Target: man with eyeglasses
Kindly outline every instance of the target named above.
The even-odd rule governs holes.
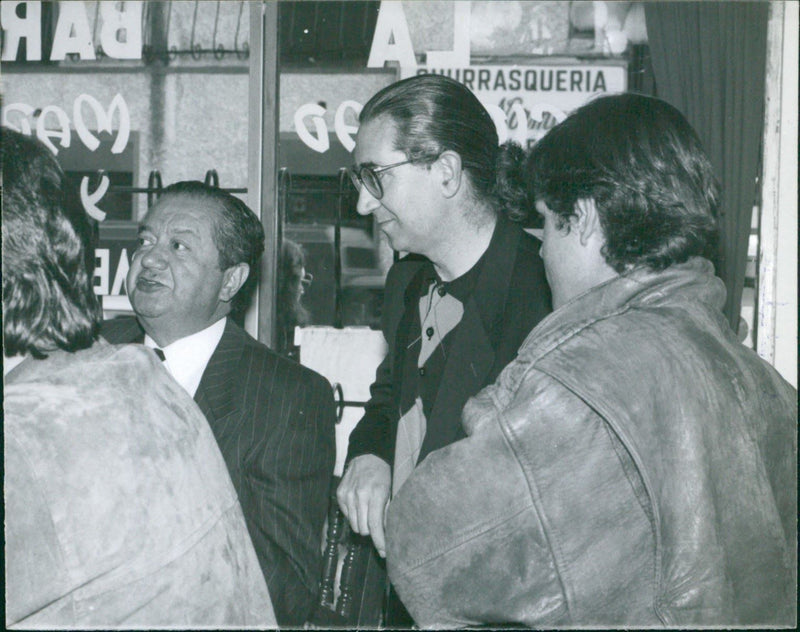
[[[384,518],[389,499],[426,455],[466,437],[459,419],[466,400],[493,381],[514,355],[529,332],[550,310],[550,295],[539,253],[540,242],[524,231],[519,222],[530,213],[521,177],[522,149],[511,142],[500,146],[492,118],[471,91],[456,81],[439,75],[420,75],[393,84],[374,95],[362,110],[350,176],[359,193],[357,209],[360,214],[371,214],[394,250],[409,253],[392,267],[386,281],[383,328],[390,352],[378,369],[365,414],[350,436],[347,465],[336,496],[354,531],[371,537],[380,555],[385,556]],[[388,626],[406,626],[412,621],[396,599],[390,596],[387,618]]]

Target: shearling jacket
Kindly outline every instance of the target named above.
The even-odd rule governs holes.
[[[594,288],[555,311],[530,333],[516,358],[493,383],[468,402],[462,418],[468,437],[428,456],[389,505],[387,532],[387,562],[390,578],[415,621],[424,628],[513,623],[531,626],[694,626],[789,625],[796,623],[796,391],[756,354],[739,344],[722,317],[725,290],[708,260],[694,259],[661,272],[637,269]]]
[[[43,360],[28,358],[7,374],[4,383],[4,463],[6,627],[23,629],[108,629],[277,627],[271,601],[234,487],[209,425],[194,402],[166,372],[153,352],[137,345],[110,345],[101,340],[90,348],[73,353],[55,351]]]

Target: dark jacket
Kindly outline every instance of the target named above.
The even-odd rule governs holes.
[[[315,604],[321,567],[320,549],[335,458],[335,413],[331,386],[322,376],[269,350],[228,319],[221,340],[209,361],[194,398],[209,422],[224,458],[239,498],[270,593],[279,626],[301,626],[307,620]],[[102,335],[112,343],[143,342],[144,333],[135,318],[118,318],[103,323]]]
[[[765,362],[735,339],[721,312],[726,291],[707,260],[695,259],[658,273],[640,269],[598,286],[561,307],[530,333],[519,354],[494,383],[471,400],[463,411],[467,438],[433,454],[415,470],[388,508],[387,561],[390,578],[410,613],[421,626],[447,627],[507,623],[536,627],[573,626],[794,626],[796,622],[796,572],[797,392]]]
[[[530,331],[551,309],[550,293],[539,252],[540,242],[517,225],[500,216],[473,292],[465,305],[462,320],[453,332],[452,352],[445,364],[431,416],[443,421],[451,430],[451,441],[463,437],[460,421],[461,413],[466,400],[495,379],[505,365],[514,358],[520,345]],[[404,352],[418,332],[412,331],[413,316],[431,264],[426,258],[412,255],[395,262],[387,277],[382,326],[389,352],[376,371],[376,379],[370,388],[371,398],[365,408],[365,414],[350,435],[348,460],[363,454],[374,454],[391,464],[394,456],[404,367],[414,364],[405,362]],[[423,443],[422,457],[429,451]]]

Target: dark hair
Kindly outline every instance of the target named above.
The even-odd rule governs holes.
[[[232,301],[231,309],[234,313],[242,311],[246,308],[253,288],[257,283],[260,256],[264,253],[265,240],[263,227],[258,217],[242,200],[223,190],[198,181],[180,181],[172,184],[165,188],[158,199],[168,196],[184,196],[205,201],[213,205],[217,211],[213,223],[213,238],[219,254],[219,267],[224,270],[239,263],[247,263],[250,269],[247,280]]]
[[[550,131],[532,148],[526,167],[531,199],[543,201],[559,219],[559,228],[567,226],[579,199],[594,199],[606,242],[602,252],[607,263],[619,273],[631,265],[645,265],[657,271],[695,256],[712,257],[716,243],[719,188],[710,163],[695,132],[677,109],[661,100],[636,94],[619,94],[600,97],[581,107]]]
[[[510,141],[499,147],[496,127],[489,113],[469,89],[454,79],[439,74],[425,74],[411,77],[391,84],[374,95],[363,108],[358,119],[362,124],[382,116],[389,116],[396,126],[395,149],[403,152],[412,162],[431,165],[446,149],[458,153],[476,199],[486,203],[496,212],[502,209],[511,219],[520,220],[530,214],[523,179],[524,152],[519,145]]]
[[[294,327],[308,324],[311,315],[301,301],[302,291],[303,273],[305,266],[305,252],[301,245],[288,239],[284,239],[281,250],[278,280],[277,305],[277,317],[279,333],[287,340],[291,339]]]
[[[84,211],[74,188],[70,186],[52,153],[40,141],[3,127],[0,149],[2,164],[2,271],[4,352],[6,356],[28,353],[37,358],[47,357],[47,353],[59,349],[72,352],[91,347],[98,335],[101,311],[93,286],[94,250],[94,226]]]

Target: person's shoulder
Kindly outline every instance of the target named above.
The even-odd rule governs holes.
[[[387,274],[385,286],[387,292],[399,291],[403,291],[422,268],[431,265],[429,259],[421,255],[409,253],[393,263]]]
[[[261,371],[271,373],[277,379],[299,383],[310,388],[320,388],[331,389],[329,381],[319,373],[289,358],[284,357],[254,338],[237,324],[229,323],[228,329],[232,335],[240,337],[244,346],[245,354],[249,354],[255,361],[251,366],[260,367]]]
[[[122,343],[139,342],[143,339],[144,334],[142,329],[137,320],[134,316],[121,316],[116,318],[106,319],[101,322],[100,335],[109,342],[116,344]]]
[[[134,419],[140,410],[161,406],[161,411],[182,409],[190,406],[190,398],[168,375],[152,351],[138,344],[111,344],[99,339],[90,348],[72,352],[58,351],[50,353],[48,358],[22,363],[14,384],[18,387],[16,391],[6,390],[7,403],[11,401],[11,394],[19,394],[22,402],[35,393],[41,422],[72,418],[91,419]],[[137,406],[120,405],[120,402],[136,402]]]
[[[119,375],[122,381],[136,380],[140,372],[145,375],[158,366],[158,360],[152,352],[140,344],[112,344],[100,337],[91,347],[73,352],[58,351],[52,352],[43,360],[22,363],[13,374],[14,381],[38,380],[43,379],[66,384],[96,379],[105,382],[112,380]]]

